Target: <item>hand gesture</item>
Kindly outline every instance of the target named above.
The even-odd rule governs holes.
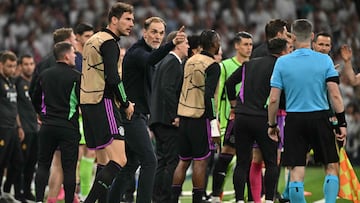
[[[342,58],[344,61],[345,62],[349,62],[347,61],[351,60],[352,56],[352,51],[351,47],[345,44],[346,45],[342,45],[340,49],[340,53]]]
[[[187,37],[186,33],[183,31],[185,31],[185,27],[183,25],[178,31],[174,39],[173,40],[173,44],[176,45],[177,45],[185,41]]]

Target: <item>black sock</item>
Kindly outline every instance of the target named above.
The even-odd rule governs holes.
[[[179,197],[181,195],[182,189],[182,185],[172,185],[172,190],[171,199],[171,203],[178,203]]]
[[[120,165],[115,162],[111,160],[97,175],[94,181],[94,183],[92,187],[90,192],[85,201],[85,203],[94,203],[98,198],[101,202],[106,201],[106,197],[105,199],[103,198],[107,196],[107,192],[112,183],[113,180],[115,176],[119,173],[122,168]]]
[[[202,188],[193,188],[192,193],[193,200],[191,201],[194,203],[200,203],[202,202],[202,198],[204,191],[204,189]]]
[[[232,161],[233,155],[229,154],[221,153],[219,156],[219,158],[215,164],[215,166],[213,172],[213,178],[212,195],[215,196],[220,196],[222,192],[222,189],[227,169],[231,161]]]

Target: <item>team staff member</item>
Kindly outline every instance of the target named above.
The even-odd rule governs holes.
[[[179,44],[160,62],[156,66],[156,70],[154,75],[153,92],[151,96],[151,106],[150,110],[151,114],[150,119],[150,127],[154,133],[156,140],[156,152],[158,163],[155,176],[155,181],[153,195],[153,201],[157,203],[168,203],[171,199],[171,187],[173,175],[178,162],[178,134],[179,118],[177,114],[178,103],[183,79],[183,66],[182,61],[187,57],[189,46],[187,38],[185,41]],[[169,34],[167,38],[167,43],[175,38],[177,32],[175,31]]]
[[[61,154],[61,161],[63,168],[64,179],[63,183],[65,192],[65,203],[73,203],[75,188],[75,177],[78,149],[78,144],[80,137],[78,119],[79,114],[78,109],[79,88],[80,76],[80,72],[74,69],[76,56],[74,47],[69,42],[61,42],[54,45],[54,54],[56,61],[56,65],[41,73],[34,89],[32,100],[35,110],[40,116],[42,123],[39,133],[39,150],[38,167],[35,180],[36,190],[36,201],[43,201],[45,188],[47,184],[50,166],[54,152],[59,147]]]
[[[247,178],[247,166],[250,161],[254,140],[258,144],[263,155],[266,170],[265,173],[265,197],[266,201],[273,202],[274,194],[278,176],[277,167],[277,149],[278,143],[268,138],[267,133],[267,112],[264,106],[265,105],[270,91],[269,82],[275,62],[279,56],[287,54],[287,40],[278,38],[269,41],[268,46],[271,55],[263,57],[252,59],[244,64],[232,74],[226,82],[226,88],[230,102],[233,108],[231,114],[235,113],[235,120],[234,127],[237,161],[233,179],[235,192],[236,202],[244,202],[244,189]],[[235,85],[242,82],[240,93],[236,95]]]
[[[272,19],[274,20],[270,20],[265,26],[265,31],[266,41],[264,42],[260,45],[255,48],[252,53],[251,58],[253,58],[265,56],[270,54],[269,50],[268,49],[268,44],[270,40],[276,38],[276,37],[286,39],[287,37],[287,22],[283,20],[279,19]]]
[[[22,167],[23,159],[20,148],[20,143],[24,138],[24,132],[18,115],[17,102],[17,93],[14,78],[12,78],[15,73],[17,65],[17,57],[13,52],[9,51],[5,51],[0,54],[0,106],[2,107],[0,111],[0,143],[2,143],[0,146],[0,177],[2,180],[4,169],[10,164],[14,166],[18,166],[18,165]],[[10,190],[8,187],[9,190],[5,191],[1,198],[7,198],[12,200],[15,198],[9,194]],[[14,183],[14,177],[20,175],[20,167],[15,167],[14,176],[12,176],[13,180],[9,181]]]
[[[268,134],[271,139],[277,142],[279,129],[276,126],[276,115],[279,105],[280,92],[284,90],[286,101],[286,124],[284,130],[284,142],[283,165],[290,167],[290,177],[289,190],[290,202],[305,202],[303,181],[304,181],[306,161],[306,155],[310,146],[314,151],[315,161],[321,162],[325,165],[326,175],[324,182],[324,193],[326,202],[336,202],[339,187],[338,172],[339,168],[338,164],[339,158],[337,153],[335,137],[339,140],[344,140],[346,136],[346,123],[343,102],[338,85],[339,81],[339,77],[337,72],[334,68],[331,58],[327,55],[311,50],[311,41],[314,36],[312,23],[305,19],[300,19],[293,22],[292,27],[292,32],[295,38],[294,43],[296,50],[289,54],[278,59],[275,65],[271,80],[271,86],[270,99],[268,111]],[[334,134],[328,115],[329,103],[326,93],[329,93],[329,97],[339,124],[339,133]]]
[[[94,202],[99,199],[99,202],[106,202],[107,192],[112,183],[115,176],[125,165],[127,161],[125,150],[124,136],[125,134],[120,115],[117,106],[124,110],[125,114],[123,120],[131,120],[135,105],[128,100],[121,80],[118,71],[120,64],[120,49],[117,42],[119,41],[121,36],[128,36],[134,25],[133,5],[117,2],[110,8],[108,15],[108,26],[103,30],[93,35],[85,44],[83,51],[83,62],[80,99],[86,143],[88,148],[96,150],[97,162],[98,160],[97,174],[90,192],[85,201],[87,203]]]
[[[193,160],[193,172],[192,176],[193,186],[193,202],[198,203],[202,201],[202,197],[204,193],[207,162],[207,158],[211,155],[210,147],[213,143],[211,141],[211,136],[214,142],[219,142],[220,134],[216,117],[216,108],[217,88],[220,71],[220,66],[214,59],[214,55],[218,53],[220,46],[220,37],[217,32],[210,30],[204,30],[200,36],[200,45],[203,49],[200,54],[195,54],[187,60],[184,69],[184,79],[180,95],[178,107],[178,114],[180,118],[180,123],[179,128],[180,132],[179,141],[179,154],[180,160],[174,173],[172,188],[172,203],[178,202],[181,191],[182,185],[185,179],[186,171]]]
[[[61,162],[61,155],[58,149],[54,155],[51,168],[49,180],[49,184],[48,199],[54,199],[51,201],[56,201],[58,194],[61,189],[61,183],[63,182],[63,178]],[[30,97],[33,95],[33,91],[36,83],[41,72],[45,70],[54,66],[56,62],[53,52],[50,52],[47,56],[36,65],[30,85],[29,91]],[[72,28],[58,28],[53,33],[53,38],[54,44],[64,41],[71,43],[76,48],[77,44],[76,38]]]
[[[35,170],[35,166],[37,162],[38,141],[37,137],[38,127],[36,113],[30,99],[29,93],[29,89],[30,83],[35,66],[34,58],[30,55],[27,54],[20,57],[19,62],[20,76],[16,79],[17,99],[17,105],[19,117],[21,121],[22,127],[25,133],[25,137],[21,144],[21,148],[24,159],[24,166],[22,169],[22,175],[17,175],[13,172],[17,170],[7,168],[7,174],[8,178],[4,184],[4,188],[8,181],[10,184],[14,184],[15,194],[15,198],[21,201],[32,200],[30,201],[35,201],[35,198],[31,191],[31,182],[32,182]],[[13,179],[12,176],[15,176],[15,181],[11,183],[9,181]],[[19,167],[18,164],[13,167]]]
[[[226,80],[230,77],[233,72],[241,66],[244,62],[249,60],[253,46],[252,36],[246,32],[237,32],[233,40],[236,53],[236,55],[228,59],[224,60],[220,63],[221,67],[221,71],[219,81],[218,109],[218,111],[220,122],[220,128],[221,134],[224,138],[223,146],[219,155],[219,157],[215,165],[213,173],[212,198],[217,200],[215,201],[220,201],[221,194],[223,190],[224,182],[228,167],[232,159],[235,154],[235,139],[233,131],[233,118],[229,118],[231,106],[226,92],[225,84]],[[236,88],[238,93],[240,89],[240,84]]]
[[[121,195],[122,194],[128,180],[134,180],[131,178],[140,164],[141,165],[138,185],[136,202],[147,203],[151,201],[157,162],[153,147],[148,133],[147,124],[150,111],[150,103],[152,76],[154,69],[154,65],[164,58],[176,45],[187,39],[182,27],[174,39],[170,42],[160,47],[165,35],[165,30],[166,24],[163,19],[156,17],[150,17],[144,21],[143,37],[128,49],[123,59],[122,74],[122,78],[124,82],[124,87],[129,99],[136,104],[132,120],[123,121],[126,134],[126,154],[128,159],[128,163],[115,181],[110,196],[109,202],[119,202],[119,190]]]

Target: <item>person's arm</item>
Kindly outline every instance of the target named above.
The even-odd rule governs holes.
[[[19,114],[17,114],[16,119],[17,126],[18,136],[21,143],[24,139],[25,137],[25,135],[21,122]]]
[[[121,104],[121,107],[127,108],[130,104],[127,98],[124,88],[123,84],[118,73],[118,69],[119,49],[117,43],[113,40],[108,40],[101,45],[100,50],[102,54],[103,61],[104,65],[104,71],[106,83],[114,94],[118,100]]]
[[[343,102],[339,88],[338,83],[338,77],[332,77],[327,80],[327,85],[328,91],[332,106],[335,112],[335,115],[337,119],[338,125],[340,132],[336,132],[338,141],[343,141],[346,137],[347,133],[346,131],[347,123],[346,123],[344,107]]]
[[[41,82],[41,78],[39,75],[38,78],[34,84],[34,87],[32,92],[31,99],[32,103],[37,114],[39,115],[41,114],[42,96],[42,91]]]
[[[280,101],[281,89],[274,87],[272,87],[270,91],[269,99],[268,112],[268,135],[271,139],[275,141],[279,141],[279,128],[277,128],[277,125],[276,118],[279,107]]]
[[[352,57],[352,52],[351,48],[347,45],[342,45],[340,50],[341,56],[344,62],[344,67],[343,71],[346,78],[347,77],[349,80],[350,85],[355,86],[360,85],[360,74],[355,74],[354,70],[353,69],[351,61]]]
[[[226,81],[225,84],[225,86],[228,98],[230,102],[232,110],[233,109],[234,109],[236,105],[236,96],[237,98],[236,91],[236,85],[240,83],[242,80],[242,73],[243,69],[242,66],[238,68],[237,68]]]
[[[215,105],[214,101],[215,103],[214,95],[218,82],[220,74],[220,68],[219,64],[215,62],[208,67],[205,72],[205,117],[209,119],[210,120],[212,120],[216,118],[216,109],[214,109]]]

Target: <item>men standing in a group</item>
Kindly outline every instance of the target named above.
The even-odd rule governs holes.
[[[248,170],[248,164],[250,163],[253,144],[256,141],[262,153],[265,164],[265,196],[266,202],[273,202],[276,183],[278,178],[277,161],[277,149],[278,143],[270,139],[267,135],[267,111],[264,105],[267,101],[270,90],[269,81],[277,58],[288,53],[287,44],[287,39],[274,38],[268,42],[268,48],[271,54],[266,56],[252,59],[244,64],[232,74],[226,82],[226,88],[232,108],[230,115],[235,117],[234,129],[237,160],[233,178],[235,193],[236,203],[244,203],[244,194],[245,182],[247,182]],[[237,94],[235,86],[241,82],[240,94]],[[255,203],[262,202],[257,199],[253,195]],[[258,195],[260,196],[260,190]]]
[[[44,71],[40,74],[35,86],[32,98],[32,102],[36,111],[40,117],[42,124],[39,133],[39,148],[38,167],[35,180],[36,192],[36,202],[43,201],[45,189],[49,175],[49,171],[55,150],[59,148],[61,155],[61,162],[63,174],[63,182],[65,193],[65,203],[72,203],[74,196],[76,182],[75,181],[78,150],[78,144],[80,137],[78,119],[79,112],[78,108],[79,102],[79,92],[80,72],[74,69],[76,56],[74,47],[69,42],[60,42],[54,45],[54,54],[56,61],[56,65]],[[56,203],[56,199],[48,199],[47,203]]]
[[[180,123],[179,128],[180,132],[179,139],[179,154],[180,160],[176,168],[173,179],[172,188],[172,198],[171,202],[177,202],[181,193],[183,183],[185,179],[186,171],[193,160],[193,172],[192,176],[193,188],[193,198],[192,202],[197,203],[201,202],[204,193],[207,162],[207,158],[211,155],[210,146],[213,144],[211,139],[218,143],[220,138],[220,134],[218,124],[216,117],[216,107],[217,89],[220,72],[220,65],[214,60],[214,55],[218,53],[220,46],[220,36],[213,30],[204,30],[200,36],[200,45],[203,49],[200,54],[196,54],[187,60],[184,69],[184,79],[180,95],[178,107],[178,114],[180,118]]]
[[[125,138],[126,142],[126,153],[128,160],[126,167],[120,173],[114,183],[110,193],[110,202],[119,202],[120,195],[124,192],[125,184],[132,179],[133,175],[140,164],[140,172],[138,185],[136,202],[143,203],[150,203],[152,195],[157,161],[152,144],[149,136],[147,124],[150,111],[150,101],[152,80],[154,69],[154,65],[164,58],[176,45],[185,41],[186,37],[183,27],[178,31],[174,39],[162,46],[160,46],[163,40],[165,33],[166,24],[163,19],[156,17],[150,17],[144,21],[143,37],[128,49],[124,57],[122,67],[122,78],[124,82],[124,87],[129,99],[135,103],[135,107],[134,114],[131,120],[124,121],[124,126],[126,134]]]
[[[220,63],[221,67],[221,71],[219,81],[218,109],[218,111],[220,122],[220,127],[221,135],[224,136],[224,142],[220,152],[219,157],[215,165],[213,173],[212,198],[215,201],[220,201],[223,185],[227,171],[229,165],[232,159],[235,154],[235,139],[234,134],[232,129],[233,125],[233,118],[229,118],[231,106],[227,95],[225,85],[225,81],[230,77],[233,72],[241,66],[244,62],[249,60],[252,50],[253,46],[252,35],[246,32],[237,32],[233,40],[234,46],[236,51],[236,55],[228,59],[224,60]],[[238,93],[240,89],[240,83],[236,88]]]
[[[14,166],[18,165],[23,166],[23,158],[20,149],[20,142],[23,141],[25,135],[22,127],[18,113],[17,104],[17,93],[14,79],[13,77],[16,70],[17,64],[17,57],[13,52],[9,51],[5,51],[0,54],[0,106],[2,107],[0,111],[0,157],[0,178],[2,179],[5,168],[10,164]],[[15,171],[14,172],[13,180],[10,180],[10,183],[13,183],[15,178],[20,175],[20,167],[14,167]],[[5,198],[15,199],[9,194],[10,190],[6,190],[1,196],[1,199],[7,199]]]
[[[61,161],[61,155],[59,150],[55,150],[50,173],[49,182],[49,187],[48,198],[52,199],[56,202],[58,194],[61,189],[61,185],[63,181],[63,177]],[[39,76],[43,71],[52,67],[56,64],[56,60],[53,52],[50,52],[45,58],[36,65],[30,85],[29,93],[31,98],[32,97],[35,85],[37,81]],[[65,41],[71,43],[76,48],[77,44],[76,38],[72,28],[58,28],[53,33],[53,38],[54,44]]]
[[[83,61],[80,100],[86,143],[88,148],[96,150],[97,161],[98,163],[96,177],[90,192],[85,201],[87,203],[92,203],[99,199],[99,203],[107,202],[107,193],[115,176],[121,171],[126,164],[127,160],[125,153],[125,132],[122,122],[126,120],[131,120],[134,109],[134,104],[128,100],[120,77],[118,71],[120,65],[120,49],[117,42],[119,41],[121,36],[128,36],[134,25],[134,19],[133,6],[122,2],[116,2],[110,9],[108,15],[108,26],[103,30],[93,35],[85,44],[83,51]],[[118,107],[125,111],[123,117],[121,118]]]
[[[278,142],[278,137],[279,129],[277,128],[276,115],[278,110],[281,91],[284,91],[286,100],[286,124],[284,130],[284,152],[282,156],[284,166],[291,167],[290,172],[289,194],[290,202],[306,202],[304,196],[304,187],[303,183],[305,174],[306,157],[309,147],[313,148],[315,157],[315,161],[325,164],[326,176],[324,182],[324,193],[326,202],[336,202],[339,187],[338,172],[339,168],[338,163],[339,160],[336,147],[336,139],[340,140],[344,140],[346,136],[346,124],[344,108],[340,91],[338,85],[339,81],[339,77],[331,59],[328,55],[322,54],[311,50],[311,41],[314,36],[312,24],[307,19],[300,19],[293,22],[291,31],[294,35],[294,43],[296,50],[289,54],[278,59],[275,65],[271,80],[271,88],[268,111],[268,134],[271,139]],[[335,135],[328,116],[329,104],[327,96],[328,92],[338,123],[339,131]]]
[[[29,95],[29,89],[30,83],[35,66],[34,58],[30,55],[24,55],[20,57],[19,62],[20,76],[16,79],[17,99],[17,105],[19,117],[21,121],[22,127],[25,133],[25,137],[21,144],[21,148],[24,159],[24,164],[21,170],[22,174],[18,175],[13,172],[17,171],[12,168],[8,168],[7,173],[7,178],[4,186],[14,184],[15,194],[15,198],[21,201],[32,200],[30,201],[35,201],[35,198],[31,191],[31,183],[32,183],[35,170],[35,166],[37,162],[37,158],[38,142],[37,136],[38,128],[37,117]],[[12,167],[20,167],[18,164]],[[10,191],[10,187],[8,187],[8,192]],[[16,176],[13,179],[12,176]],[[11,182],[12,179],[15,182]]]
[[[171,189],[173,174],[178,163],[178,136],[179,118],[177,114],[178,103],[183,79],[183,60],[187,57],[189,46],[187,39],[185,41],[179,44],[160,62],[156,66],[153,83],[153,91],[151,95],[150,120],[149,124],[150,128],[154,133],[156,140],[156,152],[158,163],[155,176],[155,181],[153,195],[153,201],[157,203],[168,203],[171,199]],[[169,34],[166,41],[169,42],[175,38],[177,32],[175,31]]]

